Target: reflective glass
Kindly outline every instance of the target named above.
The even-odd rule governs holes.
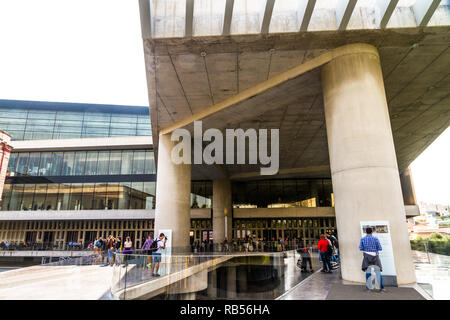
[[[81,209],[82,189],[82,183],[73,183],[71,186],[70,196],[69,205],[69,210],[79,210]]]
[[[121,173],[122,175],[127,174],[131,174],[132,170],[133,151],[123,151],[122,154]]]
[[[77,151],[75,155],[74,168],[74,175],[83,175],[85,174],[86,156],[86,152],[80,151],[78,153]]]
[[[132,174],[144,174],[145,158],[145,151],[134,151],[133,163],[132,168]]]
[[[107,188],[107,200],[106,198],[107,204],[107,208],[110,210],[114,209],[118,209],[119,193],[119,183],[108,183]]]
[[[21,210],[21,208],[23,193],[24,185],[22,184],[17,184],[13,186],[11,196],[10,204],[9,206],[10,210],[14,211],[15,210]]]
[[[81,209],[84,210],[94,209],[94,195],[95,183],[84,183],[83,185],[83,189]]]
[[[11,193],[12,185],[10,184],[5,184],[4,187],[2,195],[2,200],[0,203],[0,207],[2,211],[8,211],[9,209],[11,197]]]
[[[35,193],[35,184],[25,184],[24,187],[22,203],[22,207],[21,210],[32,210],[33,205],[33,201]]]
[[[52,153],[46,152],[45,152],[41,154],[40,158],[40,162],[38,175],[41,176],[49,176],[50,174],[53,163]]]
[[[122,154],[121,156],[121,151],[112,151],[110,152],[109,169],[109,174],[112,175],[118,175],[120,174],[121,166],[121,160]]]
[[[34,194],[33,206],[33,210],[45,210],[45,203],[47,192],[47,184],[36,184],[35,195]]]
[[[119,185],[119,199],[118,208],[121,209],[129,209],[130,205],[131,197],[131,183],[129,182],[121,182]]]
[[[25,175],[27,172],[28,165],[29,159],[29,153],[25,152],[26,153],[19,153],[19,158],[17,162],[17,167],[16,172],[19,174]]]
[[[29,160],[27,171],[26,173],[27,175],[36,176],[38,175],[40,160],[40,153],[38,152],[33,152],[29,154],[30,159]]]
[[[47,191],[47,195],[45,201],[45,205],[44,203],[45,210],[56,210],[57,208],[58,193],[59,189],[59,184],[48,184]]]
[[[95,189],[94,200],[95,208],[93,209],[105,209],[106,207],[106,199],[107,187],[107,183],[96,183],[95,185]]]
[[[155,174],[156,172],[155,167],[154,152],[152,151],[146,151],[145,154],[145,174]]]
[[[58,176],[62,173],[61,172],[63,165],[63,152],[55,152],[53,153],[52,154],[52,164],[51,169],[49,175],[52,176]]]
[[[98,151],[88,151],[87,154],[86,160],[85,175],[96,175],[97,173]]]
[[[74,165],[75,153],[73,152],[64,152],[63,158],[61,175],[74,175]]]
[[[102,175],[107,175],[108,173],[109,166],[110,152],[108,151],[100,151],[102,152],[98,152],[98,158],[97,169],[97,173],[95,174]]]

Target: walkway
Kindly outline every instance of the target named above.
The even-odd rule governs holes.
[[[278,298],[277,300],[427,300],[419,291],[423,292],[417,286],[387,287],[385,292],[367,292],[364,285],[352,283],[341,279],[340,271],[339,269],[330,274],[318,271],[295,287]]]
[[[109,293],[113,271],[113,267],[104,267],[97,265],[89,265],[85,266],[37,266],[24,268],[0,273],[0,300],[12,300],[16,299],[25,300],[97,300],[102,298],[105,294]]]

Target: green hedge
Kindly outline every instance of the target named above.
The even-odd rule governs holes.
[[[432,253],[440,254],[445,255],[450,255],[450,236],[446,235],[445,237],[438,233],[432,233],[429,238],[422,239],[420,236],[413,240],[411,240],[411,246],[412,250],[425,251],[425,244],[429,245],[428,246],[428,251]]]

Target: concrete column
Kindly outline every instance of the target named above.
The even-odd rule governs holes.
[[[361,270],[362,255],[358,248],[361,236],[360,220],[388,220],[390,226],[398,284],[415,283],[415,275],[412,260],[398,169],[378,52],[373,46],[361,45],[353,49],[362,49],[359,53],[355,50],[337,57],[322,68],[322,81],[331,172],[335,202],[335,209],[341,254],[343,279],[358,282],[365,282],[364,274]]]
[[[404,204],[407,205],[417,205],[416,197],[415,192],[414,185],[412,177],[412,173],[410,167],[408,167],[405,171],[400,174],[400,178],[403,197]]]
[[[231,215],[232,205],[231,182],[230,180],[213,180],[213,240],[215,244],[221,244],[225,237],[225,208],[227,211],[227,239],[230,246],[232,237],[232,219]]]
[[[159,231],[163,229],[172,229],[172,253],[190,252],[189,230],[190,232],[190,201],[191,179],[191,165],[187,164],[181,164],[177,165],[172,162],[171,157],[172,147],[176,144],[170,140],[170,135],[160,135],[158,147],[158,161],[156,195],[155,222],[155,237],[159,236]]]

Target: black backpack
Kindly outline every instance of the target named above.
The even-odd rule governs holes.
[[[158,247],[157,244],[159,240],[154,240],[150,246],[149,251],[152,252],[153,252],[157,251]]]

